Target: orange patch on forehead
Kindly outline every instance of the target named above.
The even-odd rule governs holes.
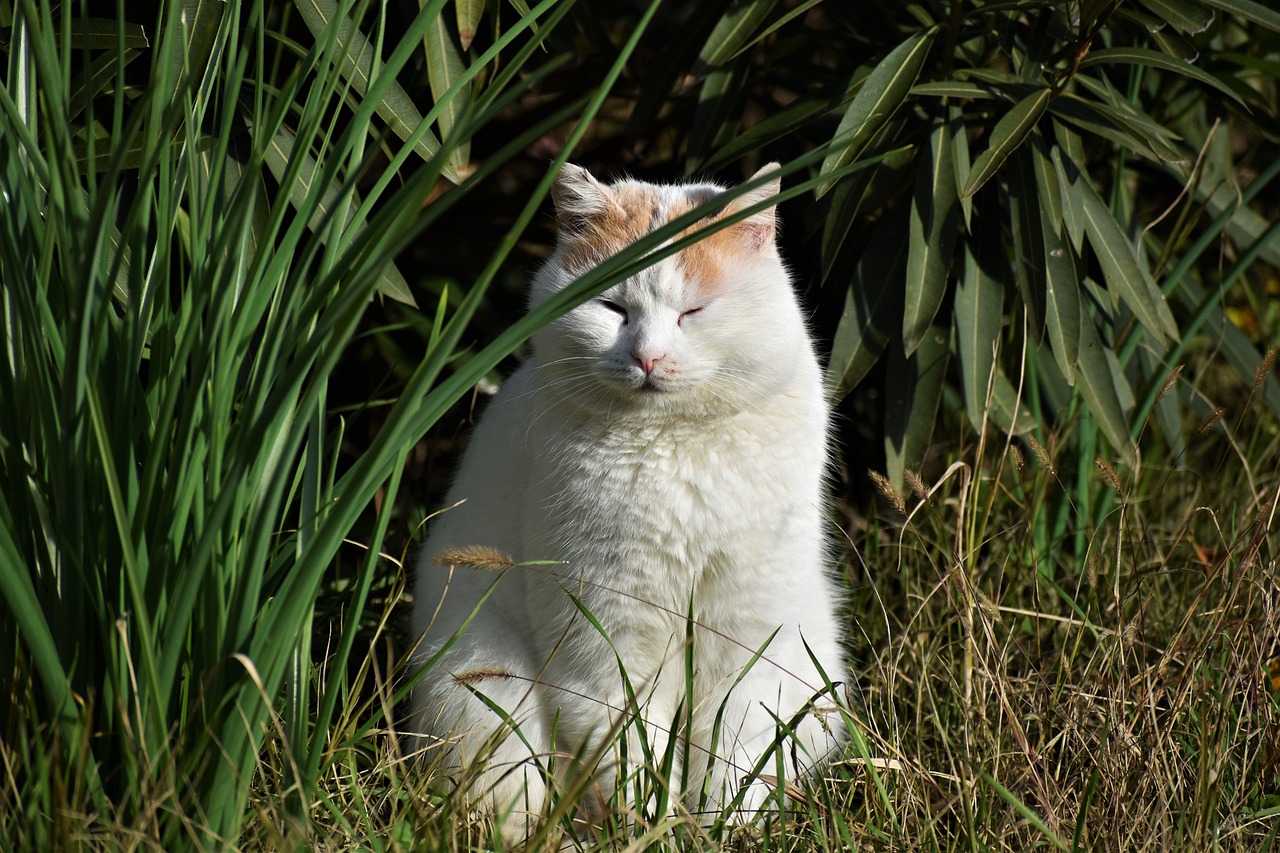
[[[653,193],[634,185],[622,185],[608,189],[609,199],[612,203],[582,219],[580,227],[561,236],[565,263],[568,268],[584,268],[611,256],[652,232],[658,215],[658,199]]]
[[[604,203],[588,213],[578,213],[561,234],[562,261],[570,270],[583,270],[615,254],[661,227],[689,213],[719,195],[713,188],[699,187],[673,198],[645,185],[626,183],[600,189]],[[753,246],[748,238],[752,227],[746,223],[738,223],[711,233],[679,252],[673,261],[683,278],[700,299],[708,298],[726,285],[725,270],[737,255],[750,253]],[[682,239],[714,226],[717,218],[726,212],[719,208],[685,229],[673,239]]]
[[[730,259],[723,242],[717,233],[686,248],[676,256],[676,264],[688,284],[694,288],[700,300],[708,298],[721,289],[725,283],[724,269]]]

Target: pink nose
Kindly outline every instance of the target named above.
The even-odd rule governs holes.
[[[658,362],[662,361],[665,357],[665,353],[656,353],[658,354],[635,352],[633,350],[633,358],[642,368],[646,375],[651,374]]]

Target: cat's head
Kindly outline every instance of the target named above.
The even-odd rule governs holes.
[[[752,407],[787,384],[797,367],[812,363],[811,347],[776,244],[776,210],[771,206],[718,231],[624,279],[543,329],[533,337],[544,387],[581,407],[615,412],[636,411],[673,415],[710,415]],[[778,177],[719,206],[713,201],[725,192],[722,187],[705,183],[662,186],[627,179],[607,186],[571,164],[563,169],[553,191],[559,234],[556,252],[535,278],[530,302],[535,307],[596,265],[678,217],[710,202],[707,215],[680,235],[698,231],[778,194]],[[779,169],[771,163],[752,177],[758,180]]]

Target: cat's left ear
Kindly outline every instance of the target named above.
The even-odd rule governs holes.
[[[776,206],[769,206],[735,225],[733,229],[744,236],[750,249],[757,252],[774,249],[777,226]],[[773,179],[746,193],[737,197],[729,206],[726,212],[733,213],[762,202],[777,195],[781,186],[781,168],[778,163],[772,162],[759,169],[749,180],[753,182],[775,173]]]

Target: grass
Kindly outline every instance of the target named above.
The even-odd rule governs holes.
[[[787,810],[760,825],[709,832],[678,818],[658,827],[618,824],[600,839],[602,849],[763,850],[921,849],[926,850],[1130,849],[1262,850],[1274,846],[1280,826],[1280,697],[1266,667],[1280,654],[1280,580],[1271,533],[1280,499],[1280,424],[1241,394],[1240,409],[1204,428],[1189,424],[1184,459],[1148,458],[1135,470],[1100,462],[1085,467],[1053,453],[1054,440],[1007,443],[997,436],[953,453],[943,476],[917,481],[913,494],[842,503],[854,667],[853,742],[821,778],[795,783]],[[287,849],[472,850],[497,844],[493,826],[441,792],[429,755],[406,755],[407,741],[396,730],[406,617],[403,560],[386,557],[365,623],[359,664],[344,679],[344,700],[327,738],[318,791],[302,824],[283,807],[296,771],[279,719],[253,780],[249,822],[238,849]],[[117,825],[68,791],[61,836],[101,846],[128,845],[142,829]],[[1073,470],[1088,470],[1095,507],[1108,492],[1115,502],[1098,518],[1078,513]],[[5,811],[22,803],[11,768],[4,787]],[[317,642],[317,677],[324,680],[328,641]],[[1048,534],[1064,505],[1067,522],[1055,537]],[[543,837],[549,850],[563,840],[554,830]],[[1084,551],[1074,551],[1077,531],[1083,533]],[[347,593],[335,584],[329,604]],[[635,815],[635,801],[618,808]]]

